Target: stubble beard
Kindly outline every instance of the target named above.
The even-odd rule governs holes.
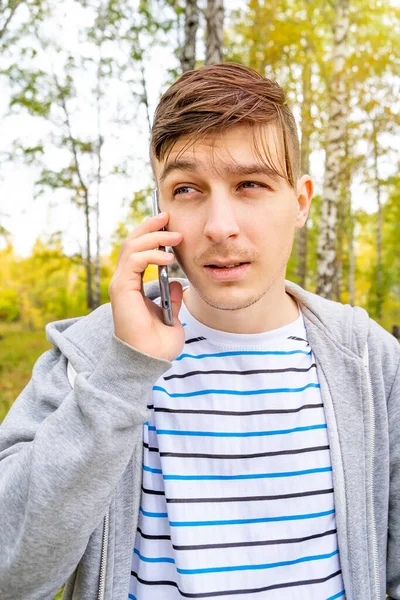
[[[214,301],[207,296],[198,286],[191,281],[187,275],[190,285],[196,292],[201,299],[210,307],[223,311],[236,311],[245,309],[259,302],[269,291],[275,282],[275,277],[266,282],[266,287],[262,292],[243,299],[234,304],[230,303],[228,304],[221,301]],[[179,258],[179,253],[174,249],[175,258],[181,269],[186,275],[186,272],[181,260]],[[225,288],[226,294],[229,294],[229,288]],[[233,281],[232,286],[236,284]]]
[[[245,309],[255,304],[261,300],[268,292],[270,288],[274,282],[270,281],[266,289],[260,293],[244,299],[240,300],[233,304],[231,303],[229,304],[212,300],[208,297],[197,287],[191,283],[192,287],[194,288],[201,299],[209,306],[215,309],[223,311],[236,311]],[[229,294],[229,289],[226,289],[226,294]]]

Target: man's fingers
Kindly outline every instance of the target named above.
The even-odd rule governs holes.
[[[128,243],[128,239],[121,247],[121,251],[120,256],[122,260],[131,254],[137,252],[154,249],[160,246],[174,246],[179,244],[182,240],[182,234],[178,232],[171,232],[158,231],[149,233],[143,235],[139,238],[131,239]]]
[[[126,268],[133,274],[141,275],[150,264],[159,265],[167,265],[172,263],[174,259],[174,255],[168,252],[157,250],[147,250],[149,251],[138,252],[131,254],[126,263],[125,269]]]
[[[170,293],[171,297],[172,309],[174,324],[177,323],[180,310],[183,298],[183,290],[182,286],[179,282],[175,281],[170,283]]]
[[[169,213],[164,212],[157,215],[149,218],[144,221],[133,231],[128,235],[124,242],[127,242],[131,240],[142,236],[148,233],[158,231],[165,227],[168,222],[169,218]]]

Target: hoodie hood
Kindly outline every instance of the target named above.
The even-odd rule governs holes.
[[[286,290],[298,303],[303,313],[311,347],[313,347],[314,327],[318,330],[320,336],[324,337],[331,342],[353,356],[362,357],[369,330],[369,318],[367,312],[359,307],[353,307],[328,300],[307,291],[292,282],[285,281]],[[77,372],[93,370],[96,364],[107,348],[114,331],[111,304],[107,303],[101,306],[86,316],[52,322],[46,326],[46,336],[49,342],[58,347]],[[144,294],[153,301],[160,296],[160,292],[158,280],[148,282],[144,286]],[[185,287],[190,284],[187,279],[175,278],[170,281],[178,281]]]

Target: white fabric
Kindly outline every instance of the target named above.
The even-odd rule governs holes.
[[[314,359],[307,341],[302,315],[296,322],[271,332],[251,335],[233,334],[210,329],[194,319],[183,304],[180,315],[186,331],[186,345],[170,369],[156,382],[150,401],[151,417],[144,427],[143,487],[138,529],[133,556],[129,598],[137,600],[175,600],[179,598],[256,598],[260,600],[332,600],[344,597],[336,533],[332,473],[326,424]]]

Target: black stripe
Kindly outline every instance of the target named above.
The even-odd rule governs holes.
[[[292,498],[321,495],[334,492],[333,488],[329,488],[331,489],[315,490],[279,495],[261,496],[239,497],[232,497],[228,498],[224,497],[220,498],[184,498],[166,499],[167,503],[201,503],[224,502],[256,501],[269,500],[278,500]]]
[[[143,533],[141,529],[138,527],[137,526],[137,531],[142,537],[146,539],[157,540],[171,540],[171,539],[170,535],[152,535]]]
[[[143,443],[143,447],[147,448],[150,452],[158,452],[159,450],[158,448],[154,447],[149,447],[148,443],[144,442]]]
[[[301,341],[307,343],[308,343],[308,341],[302,338],[294,336],[291,336],[286,339],[289,339],[299,341]]]
[[[329,449],[329,445],[324,445],[324,446],[304,448],[289,450],[274,451],[261,453],[251,454],[232,455],[220,454],[186,453],[160,452],[160,457],[175,457],[198,458],[227,459],[238,459],[255,458],[271,456],[285,455],[307,453],[307,452],[327,450]],[[158,448],[149,448],[150,451],[158,451]],[[143,444],[147,447],[149,445]]]
[[[174,374],[163,378],[165,381],[176,378],[180,379],[194,375],[201,374],[225,374],[248,375],[266,373],[272,373],[295,372],[308,372],[312,368],[316,368],[316,364],[314,363],[308,368],[294,368],[272,369],[253,370],[243,371],[220,370],[198,371],[194,371],[182,374]]]
[[[303,405],[297,408],[291,409],[275,409],[252,411],[230,411],[208,410],[186,409],[174,409],[157,407],[153,408],[155,412],[159,412],[183,414],[207,414],[231,416],[245,416],[267,414],[283,414],[296,413],[302,410],[307,409],[319,408],[323,407],[323,403],[313,404]]]
[[[155,495],[165,495],[165,492],[160,490],[152,490],[145,488],[142,484],[141,488],[144,493]]]
[[[182,591],[176,583],[168,580],[148,581],[141,579],[135,571],[131,571],[131,575],[135,577],[140,584],[147,585],[167,585],[176,587],[181,595],[188,598],[203,598],[241,594],[250,594],[267,591],[305,585],[310,585],[325,582],[341,574],[341,570],[336,572],[323,578],[278,584],[267,586],[262,588],[258,588],[239,590],[233,590],[219,591],[204,593],[186,593]]]
[[[201,337],[192,338],[185,341],[185,344],[189,344],[191,343],[205,340],[206,338],[199,336]]]
[[[338,530],[334,529],[321,533],[308,536],[301,538],[297,538],[274,540],[250,542],[225,543],[221,544],[194,545],[192,546],[183,546],[173,545],[174,550],[196,550],[215,549],[230,548],[254,546],[258,546],[273,545],[291,543],[299,543],[310,540],[336,534]]]

